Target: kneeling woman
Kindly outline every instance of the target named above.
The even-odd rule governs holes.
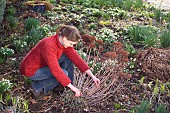
[[[32,86],[34,91],[37,96],[41,93],[39,92],[44,92],[45,94],[49,91],[53,89],[57,86],[61,84],[64,87],[68,87],[74,92],[77,97],[81,96],[81,93],[79,89],[72,85],[73,80],[74,76],[74,70],[73,63],[80,69],[82,73],[85,73],[90,76],[93,80],[97,87],[100,85],[100,80],[94,76],[89,67],[86,63],[78,54],[74,48],[73,45],[75,45],[80,38],[80,36],[79,32],[77,28],[73,26],[64,25],[59,27],[56,34],[45,38],[40,41],[26,56],[22,61],[20,65],[20,73],[28,77],[32,80]]]

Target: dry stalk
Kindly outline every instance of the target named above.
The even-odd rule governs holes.
[[[87,35],[83,38],[87,38],[85,44],[89,44],[87,48],[86,49],[86,54],[87,56],[85,60],[88,64],[91,60],[93,62],[92,66],[92,70],[95,76],[100,79],[101,83],[99,87],[96,87],[92,79],[87,75],[80,72],[79,69],[75,68],[74,83],[74,85],[81,89],[83,95],[83,99],[81,98],[86,104],[87,105],[83,105],[87,107],[103,102],[101,101],[104,101],[110,97],[119,89],[123,86],[123,84],[121,80],[124,78],[131,78],[130,74],[124,73],[123,71],[127,64],[128,54],[129,53],[124,50],[123,49],[123,44],[116,42],[113,44],[113,48],[111,52],[107,52],[103,54],[101,52],[98,48],[97,46],[93,48],[92,49],[92,45],[94,45],[94,40],[88,38],[91,38],[91,36]],[[69,98],[71,97],[66,97],[68,95],[66,95],[65,94],[65,98]],[[100,67],[97,66],[98,62],[100,65]],[[82,49],[82,52],[84,52],[84,49]]]

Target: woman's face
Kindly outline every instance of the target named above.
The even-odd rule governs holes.
[[[74,47],[72,46],[78,43],[76,42],[68,40],[66,37],[63,37],[62,44],[64,47],[65,48],[70,47]]]

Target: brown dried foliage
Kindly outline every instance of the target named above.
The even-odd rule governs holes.
[[[141,67],[142,71],[147,77],[148,79],[155,80],[158,78],[160,80],[166,81],[170,81],[170,49],[162,49],[154,48],[151,48],[147,49],[138,53],[136,56],[137,60],[137,64]]]
[[[92,105],[100,103],[105,100],[112,96],[117,90],[123,88],[123,86],[124,82],[131,78],[131,75],[123,72],[125,67],[127,66],[128,56],[128,52],[126,52],[123,48],[123,44],[119,42],[115,42],[113,45],[113,47],[112,51],[109,51],[103,54],[102,52],[101,54],[101,48],[103,49],[101,44],[103,44],[103,42],[101,41],[96,41],[94,36],[90,36],[87,34],[86,34],[82,36],[83,42],[84,40],[84,45],[86,45],[86,54],[87,56],[85,60],[88,63],[92,61],[93,62],[91,68],[94,72],[94,70],[97,66],[96,65],[97,63],[101,64],[101,67],[98,67],[99,69],[94,73],[96,77],[98,77],[99,78],[101,82],[100,87],[96,87],[92,79],[88,76],[84,75],[76,68],[75,70],[74,85],[81,89],[84,97],[83,97],[86,105]],[[91,48],[93,44],[97,43],[99,43],[93,48]],[[81,48],[82,50],[83,52],[83,48]]]

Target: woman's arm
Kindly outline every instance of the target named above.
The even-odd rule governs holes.
[[[94,76],[90,69],[86,70],[85,73],[89,75],[93,80],[98,88],[100,84],[100,80]]]

